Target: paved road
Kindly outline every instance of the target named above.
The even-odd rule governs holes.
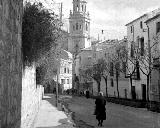
[[[145,109],[128,107],[126,106],[109,103],[108,102],[106,106],[107,114],[107,120],[105,120],[104,124],[104,128],[160,128],[160,114],[155,113],[148,111]],[[97,128],[97,122],[94,115],[93,116],[94,108],[94,100],[92,99],[88,99],[80,97],[72,97],[74,98],[69,98],[71,99],[66,101],[69,105],[69,109],[73,112],[75,116],[74,117],[76,121],[75,123],[77,124],[78,123],[80,128]]]

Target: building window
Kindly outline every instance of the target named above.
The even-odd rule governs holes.
[[[78,30],[78,23],[76,23],[76,30]]]
[[[144,40],[143,36],[140,40],[141,50],[141,56],[144,56]]]
[[[140,44],[139,46],[140,40],[139,36],[137,36],[136,41],[136,45],[139,49]]]
[[[83,4],[82,6],[82,12],[83,10]]]
[[[69,68],[67,69],[68,71],[68,75],[69,73]]]
[[[133,59],[134,55],[134,46],[132,41],[131,46],[131,56]]]
[[[82,29],[82,25],[80,25],[80,31]]]
[[[86,31],[88,31],[88,24],[86,22]]]
[[[110,79],[111,83],[111,87],[114,87],[114,82],[112,78]]]
[[[67,79],[67,84],[69,84],[69,79]]]
[[[65,84],[65,79],[61,79],[61,84]]]
[[[157,33],[160,32],[160,22],[157,22],[156,26],[157,30]]]
[[[141,20],[140,24],[140,28],[143,29],[143,22]]]
[[[134,80],[140,80],[140,73],[139,62],[137,61],[135,66],[135,70],[133,74],[134,75],[132,75]]]
[[[64,73],[66,73],[66,68],[64,68]]]
[[[133,33],[133,31],[134,27],[132,26],[129,28],[131,29],[131,33]]]
[[[110,76],[114,76],[114,71],[113,66],[114,68],[113,62],[110,62]]]

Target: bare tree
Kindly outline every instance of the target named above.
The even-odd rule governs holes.
[[[98,60],[98,64],[102,65],[101,66],[101,77],[103,77],[105,81],[106,87],[106,97],[108,97],[108,84],[107,86],[109,72],[109,63],[104,59],[102,58]]]
[[[119,96],[119,78],[122,77],[129,78],[130,80],[131,91],[131,95],[132,99],[135,99],[136,97],[134,90],[133,92],[133,87],[132,80],[135,75],[135,71],[137,70],[136,67],[136,63],[134,63],[134,61],[129,57],[127,56],[129,55],[128,52],[130,50],[128,50],[126,45],[125,45],[118,44],[114,45],[112,49],[115,49],[113,53],[108,53],[108,61],[110,64],[110,68],[115,68],[111,70],[113,71],[110,71],[111,75],[114,76],[114,75],[116,76],[117,90],[118,98]],[[133,64],[134,66],[133,70],[130,69],[129,63]],[[121,73],[125,75],[123,76],[119,75],[122,74]],[[125,41],[124,43],[126,43]]]
[[[103,63],[100,63],[103,61],[99,60],[98,61],[98,62],[94,64],[90,67],[85,70],[84,73],[85,71],[85,75],[87,78],[91,78],[94,79],[97,83],[97,89],[99,93],[101,89],[100,86],[101,79],[103,72],[104,68],[103,65],[104,67]]]
[[[136,49],[137,51],[135,58],[138,63],[139,61],[139,68],[142,73],[147,77],[147,101],[151,100],[149,98],[149,89],[151,77],[151,74],[153,70],[159,70],[159,67],[155,67],[155,63],[156,59],[160,57],[160,49],[159,51],[158,47],[160,40],[159,41],[160,37],[160,34],[156,35],[154,38],[153,36],[153,41],[151,45],[149,40],[148,45],[146,48],[146,51],[145,48],[140,47],[139,49],[139,47]]]

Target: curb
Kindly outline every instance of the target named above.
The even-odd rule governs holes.
[[[60,105],[61,107],[61,111],[63,111],[67,116],[72,123],[72,126],[75,128],[77,128],[76,124],[73,122],[75,122],[73,118],[73,112],[68,108],[68,104],[64,101],[63,100],[59,100]]]

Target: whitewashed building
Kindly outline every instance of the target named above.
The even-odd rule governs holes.
[[[62,86],[63,90],[71,89],[72,87],[72,67],[73,61],[72,54],[69,52],[65,50],[63,50],[61,51],[60,64],[59,76],[58,80],[59,82]]]
[[[125,78],[125,72],[119,71],[118,83],[118,87],[117,84],[117,83],[115,71],[115,64],[111,59],[115,60],[114,59],[114,57],[117,51],[118,50],[123,48],[124,46],[126,49],[126,39],[122,39],[124,40],[106,40],[98,43],[93,46],[93,61],[95,64],[98,60],[103,58],[106,62],[107,64],[108,62],[108,67],[109,71],[106,72],[107,80],[107,86],[105,80],[102,76],[101,81],[101,87],[100,87],[102,92],[106,95],[106,90],[107,92],[109,97],[118,97],[118,93],[119,91],[119,97],[124,98],[130,98],[129,82],[128,78]],[[97,84],[93,79],[93,92],[95,96],[97,93]],[[126,68],[123,63],[124,62],[119,62],[120,69],[124,71]],[[112,61],[112,67],[110,63],[111,63]],[[107,87],[107,91],[106,89]],[[114,72],[111,72],[112,71]],[[117,91],[118,89],[118,92]]]
[[[148,35],[150,46],[150,54],[152,59],[151,60],[151,68],[153,68],[152,71],[151,79],[150,94],[150,100],[155,101],[160,101],[160,70],[159,72],[160,64],[160,13],[154,16],[155,17],[150,18],[146,21],[147,27],[148,25]]]
[[[131,66],[129,68],[131,72],[134,71],[133,78],[132,76],[133,82],[132,80],[133,85],[132,88],[132,92],[135,93],[135,97],[133,98],[146,100],[147,98],[147,89],[148,91],[149,87],[147,87],[147,76],[144,74],[148,74],[149,70],[148,69],[149,65],[148,61],[144,61],[148,56],[148,29],[145,21],[153,17],[158,13],[160,12],[160,10],[158,9],[151,12],[145,14],[127,24],[126,23],[127,29],[128,48],[129,52],[128,55],[129,59],[128,64],[129,65]]]

